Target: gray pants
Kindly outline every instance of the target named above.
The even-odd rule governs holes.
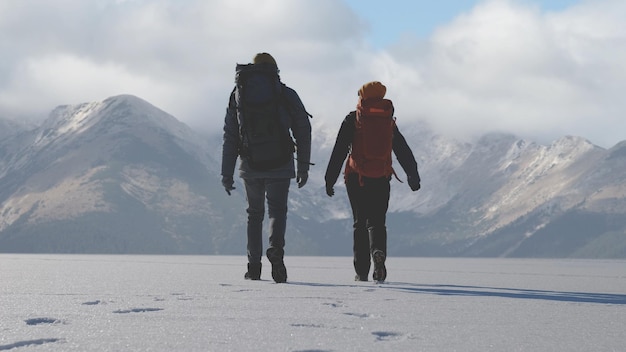
[[[285,237],[287,213],[287,206],[288,194],[291,178],[257,178],[255,179],[244,179],[248,204],[247,212],[248,216],[247,229],[247,250],[248,262],[254,264],[260,263],[263,252],[263,242],[262,225],[264,217],[265,205],[265,200],[267,199],[269,222],[269,248],[279,249],[282,254],[285,243]]]

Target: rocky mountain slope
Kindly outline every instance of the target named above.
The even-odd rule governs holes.
[[[245,254],[245,197],[241,182],[237,179],[235,194],[227,197],[219,181],[221,136],[200,136],[173,117],[137,97],[115,96],[100,102],[58,107],[41,126],[30,130],[7,129],[0,143],[0,252],[125,253]],[[398,125],[416,154],[423,182],[420,192],[410,192],[407,184],[393,180],[388,222],[390,255],[453,256],[584,257],[626,258],[626,141],[606,151],[579,137],[564,137],[546,146],[505,134],[490,134],[471,142],[461,142],[436,134],[425,125],[400,120]],[[309,184],[301,189],[291,188],[288,221],[287,253],[304,255],[351,255],[351,215],[341,178],[336,187],[337,195],[331,199],[324,194],[323,176],[338,126],[326,126],[313,119],[315,148]],[[402,179],[404,174],[396,162],[396,171]],[[221,116],[214,123],[221,125]]]
[[[466,153],[458,167],[448,172],[435,175],[440,187],[446,184],[456,188],[441,207],[424,218],[422,244],[433,244],[444,250],[444,255],[559,257],[564,256],[598,257],[625,257],[626,191],[623,176],[626,171],[625,145],[618,145],[609,150],[599,148],[583,138],[565,137],[545,146],[505,135],[487,135],[474,144],[465,146]],[[433,218],[447,223],[446,227],[433,227]],[[449,238],[444,248],[439,245],[441,238]],[[425,160],[425,170],[430,170],[430,160]],[[435,164],[432,170],[442,170]]]
[[[217,183],[214,169],[216,163],[207,154],[208,147],[204,140],[170,115],[135,97],[119,96],[97,102],[56,108],[39,128],[3,141],[0,147],[0,156],[4,162],[0,171],[1,189],[0,250],[24,252],[113,253],[206,253],[221,250],[220,238],[224,233],[213,236],[208,234],[230,216],[230,212],[224,206],[228,201],[212,194],[220,190],[207,185]]]

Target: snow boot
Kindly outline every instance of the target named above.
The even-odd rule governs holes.
[[[387,274],[385,264],[386,256],[384,252],[380,250],[374,250],[372,254],[374,265],[373,280],[380,283],[385,281]]]
[[[355,281],[364,281],[364,282],[368,281],[367,276],[368,275],[361,275],[357,274],[355,277]]]
[[[262,263],[254,264],[248,263],[248,270],[243,277],[247,280],[260,280],[262,265]]]
[[[272,277],[276,283],[285,283],[287,280],[287,271],[283,261],[284,253],[283,249],[277,248],[271,248],[273,247],[267,249],[266,253],[267,257],[270,262],[272,266]]]

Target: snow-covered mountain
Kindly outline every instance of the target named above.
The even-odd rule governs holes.
[[[233,196],[227,197],[219,181],[221,135],[201,136],[173,117],[137,97],[117,96],[99,102],[57,107],[39,128],[9,135],[0,142],[0,252],[129,253],[190,253],[245,254],[245,196],[239,178]],[[411,193],[407,184],[392,180],[392,193],[388,218],[390,255],[459,256],[586,257],[626,257],[626,141],[608,150],[596,146],[581,137],[564,137],[546,146],[505,134],[490,134],[471,142],[454,140],[437,134],[424,124],[399,121],[399,127],[414,151],[422,178],[422,190]],[[324,193],[323,176],[339,125],[327,126],[313,119],[313,157],[309,183],[303,189],[291,188],[288,221],[287,252],[291,254],[324,255],[350,255],[352,246],[351,214],[342,180],[338,180],[335,197],[328,198]],[[405,176],[397,162],[396,171],[403,181]],[[214,123],[222,125],[221,117]]]
[[[213,194],[220,189],[208,186],[217,183],[216,163],[207,153],[209,144],[185,125],[166,113],[133,96],[117,96],[99,102],[57,107],[40,127],[28,133],[5,139],[0,146],[1,157],[5,161],[0,170],[0,196],[2,216],[0,220],[0,250],[5,251],[33,252],[142,253],[212,253],[221,249],[220,234],[210,236],[229,216],[228,201]]]
[[[596,146],[583,138],[568,136],[555,141],[549,145],[542,145],[507,134],[488,134],[473,142],[461,142],[437,134],[424,124],[399,121],[399,126],[411,146],[418,161],[422,182],[422,189],[415,193],[410,192],[407,185],[392,180],[392,193],[388,218],[390,252],[402,255],[561,257],[626,257],[626,149],[625,141],[608,150]],[[396,171],[404,177],[400,167],[396,163]],[[320,152],[328,154],[330,150],[322,147]]]

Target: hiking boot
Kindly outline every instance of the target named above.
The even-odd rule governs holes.
[[[355,281],[368,281],[367,276],[368,275],[358,275],[358,273],[355,277]]]
[[[285,266],[283,262],[282,261],[280,262],[272,263],[272,276],[273,278],[276,283],[286,283],[287,281],[287,271]]]
[[[248,263],[248,270],[243,277],[247,280],[260,280],[262,264],[261,263],[255,264]]]
[[[372,254],[374,265],[373,280],[378,282],[382,282],[386,280],[387,273],[385,265],[386,256],[384,252],[380,250],[375,250]]]
[[[285,283],[287,280],[287,271],[283,260],[284,252],[282,249],[274,248],[268,248],[266,252],[267,257],[270,262],[272,266],[272,277],[276,283]]]

